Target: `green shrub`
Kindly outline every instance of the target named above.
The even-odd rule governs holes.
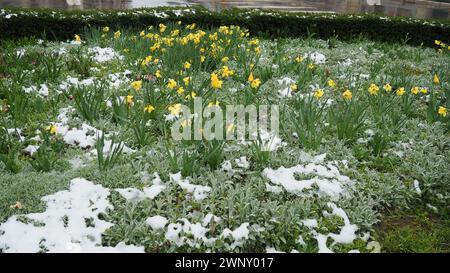
[[[72,38],[75,33],[83,33],[85,28],[109,26],[113,28],[141,28],[163,22],[178,21],[188,24],[195,22],[196,24],[206,28],[224,25],[237,25],[249,29],[251,33],[271,37],[293,37],[306,36],[310,33],[315,33],[317,38],[337,37],[344,40],[356,38],[362,36],[378,41],[395,42],[406,41],[410,44],[418,45],[422,44],[432,46],[435,39],[443,40],[448,43],[450,35],[450,25],[448,20],[423,20],[399,17],[391,17],[375,15],[355,15],[315,14],[284,12],[269,10],[251,10],[231,9],[218,12],[213,12],[201,7],[177,8],[160,7],[154,8],[123,10],[71,10],[33,9],[3,9],[0,13],[0,41],[3,40],[34,37],[59,40]]]

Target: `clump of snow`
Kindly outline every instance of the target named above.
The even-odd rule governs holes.
[[[247,160],[246,156],[242,156],[244,157],[240,157],[239,159],[235,159],[235,162],[238,167],[244,169],[248,169],[249,167],[250,166],[248,161]]]
[[[413,183],[415,191],[420,195],[422,192],[420,188],[419,182],[418,180],[414,180]]]
[[[193,194],[194,199],[199,201],[204,199],[208,196],[206,195],[211,191],[211,187],[207,186],[197,185],[191,184],[188,179],[182,179],[181,174],[180,172],[175,174],[170,174],[170,179],[177,184],[184,190],[188,192]]]
[[[304,165],[301,164],[290,168],[281,167],[275,170],[270,168],[265,168],[263,171],[263,175],[269,179],[275,186],[280,186],[290,193],[298,195],[304,195],[304,190],[311,189],[314,184],[318,187],[319,194],[337,198],[343,191],[343,185],[349,183],[350,180],[347,176],[341,175],[338,169],[333,163],[321,164],[316,164],[324,161],[325,154],[314,157],[307,156],[303,153],[300,158],[304,160],[306,159],[318,163],[311,163]],[[279,191],[279,188],[267,187],[267,190],[272,192]],[[304,179],[296,179],[295,174],[308,176]]]
[[[165,217],[158,215],[155,216],[147,218],[146,223],[154,230],[156,230],[163,229],[166,225],[168,221]]]
[[[88,53],[92,56],[93,60],[99,63],[102,63],[110,61],[116,58],[119,59],[123,59],[123,56],[120,55],[115,52],[114,49],[110,48],[93,47],[88,49]]]
[[[162,182],[158,174],[154,173],[155,178],[154,178],[152,182],[154,184],[149,187],[144,187],[141,192],[141,190],[134,188],[115,189],[120,195],[129,201],[134,202],[138,202],[144,200],[145,198],[154,199],[159,193],[163,191],[166,187]]]
[[[324,64],[326,62],[326,58],[324,54],[317,52],[313,52],[311,53],[305,53],[303,57],[311,60],[312,61],[316,64]]]
[[[108,209],[113,209],[107,198],[109,194],[109,190],[84,179],[76,178],[71,181],[70,189],[46,196],[40,199],[48,204],[45,212],[10,217],[7,221],[0,226],[0,252],[38,252],[42,251],[55,252],[144,252],[144,248],[131,245],[120,244],[115,247],[102,247],[101,234],[114,224],[98,218],[99,214],[106,213]]]
[[[39,146],[35,145],[28,145],[27,147],[22,150],[22,152],[28,155],[33,156],[33,154],[37,152],[39,148]]]

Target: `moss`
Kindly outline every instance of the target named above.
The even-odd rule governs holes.
[[[402,212],[397,212],[384,217],[381,224],[377,225],[375,238],[380,242],[383,252],[398,253],[429,253],[450,252],[450,220],[435,215],[428,212],[423,209],[419,209],[408,213]]]

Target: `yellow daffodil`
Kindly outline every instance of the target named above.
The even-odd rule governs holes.
[[[368,90],[371,96],[372,95],[377,95],[379,90],[379,87],[375,84],[371,83],[368,89]]]
[[[136,91],[140,90],[142,87],[142,81],[135,81],[131,83],[131,87]]]
[[[211,84],[212,88],[217,89],[221,88],[222,84],[222,81],[218,78],[217,74],[213,73],[211,75]]]
[[[436,74],[434,74],[433,81],[434,84],[439,85],[440,84],[440,80],[438,75]]]
[[[106,27],[103,27],[102,31],[106,33],[109,32],[110,28],[108,26],[104,26]]]
[[[225,56],[226,57],[223,57],[221,61],[224,63],[227,63],[229,61],[229,57]]]
[[[298,63],[302,62],[304,59],[302,56],[297,56],[299,57],[296,57],[295,61]]]
[[[428,89],[424,87],[423,86],[420,90],[421,93],[423,94],[427,94],[428,93]]]
[[[226,130],[227,134],[233,132],[235,130],[236,126],[236,125],[232,123],[228,125]]]
[[[290,88],[292,92],[296,92],[298,88],[296,84],[294,83],[290,85]]]
[[[134,105],[133,104],[133,102],[134,96],[130,95],[129,95],[127,96],[126,97],[126,103],[130,106]]]
[[[337,87],[336,86],[336,84],[334,80],[330,79],[327,81],[328,86],[331,88]]]
[[[165,32],[165,31],[167,27],[163,24],[161,24],[163,23],[159,24],[159,30],[161,33]]]
[[[196,97],[197,95],[193,90],[190,94],[186,95],[186,97],[184,98],[188,99],[192,99]]]
[[[139,35],[141,36],[139,37],[144,37],[145,35],[145,31],[141,31]]]
[[[220,102],[219,104],[219,101],[215,100],[217,101],[212,102],[214,101],[212,101],[208,103],[208,107],[219,106]]]
[[[50,134],[55,135],[57,131],[57,127],[55,125],[51,125],[46,128],[46,129]]]
[[[255,89],[259,87],[261,83],[260,79],[253,79],[255,80],[251,81],[251,87]]]
[[[228,66],[223,66],[222,69],[222,77],[228,77],[234,75],[234,71],[228,68]]]
[[[189,69],[191,67],[191,63],[186,61],[183,66],[185,69]]]
[[[175,104],[168,107],[169,112],[173,115],[178,116],[181,112],[182,108],[180,103],[176,104]]]
[[[446,117],[448,114],[448,109],[442,106],[440,106],[438,110],[438,114],[443,117]]]
[[[201,63],[203,63],[205,60],[205,56],[201,55],[200,58]]]
[[[396,95],[398,96],[402,96],[405,92],[405,88],[403,87],[401,87],[396,90]]]
[[[167,86],[169,89],[175,89],[173,88],[177,87],[177,82],[173,79],[169,79]]]
[[[316,99],[320,99],[324,94],[324,93],[323,89],[318,89],[314,92],[314,96]]]
[[[148,113],[152,113],[155,109],[155,107],[150,104],[148,104],[144,109],[145,112]]]
[[[248,81],[250,82],[254,81],[254,77],[252,72],[250,72],[250,75],[248,77]]]
[[[184,89],[184,88],[180,86],[177,90],[178,95],[179,94],[183,94],[185,90]]]
[[[161,78],[161,74],[160,70],[157,70],[155,73],[155,75],[157,78]]]
[[[114,37],[115,39],[119,39],[121,35],[121,32],[120,31],[116,31],[115,33],[114,31]]]
[[[192,78],[190,77],[185,77],[184,76],[183,81],[186,87],[187,86],[188,86]]]
[[[383,87],[383,89],[387,92],[393,91],[392,90],[392,86],[388,83],[386,83]]]
[[[419,87],[416,86],[416,87],[411,88],[411,93],[415,94],[415,95],[419,93],[420,90]]]
[[[81,42],[81,37],[77,34],[76,35],[75,33],[74,38],[76,42]]]
[[[309,63],[308,65],[308,69],[312,70],[316,67],[315,66],[313,63]]]
[[[345,90],[342,94],[343,98],[346,100],[351,100],[352,98],[352,93],[351,91],[347,89],[348,90]]]

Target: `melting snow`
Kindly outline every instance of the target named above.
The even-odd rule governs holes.
[[[93,60],[99,63],[107,62],[110,61],[115,58],[119,59],[123,59],[123,56],[118,55],[114,50],[115,49],[109,48],[94,47],[88,49],[88,53],[93,56]]]
[[[103,247],[101,241],[101,234],[114,224],[99,219],[99,214],[113,208],[107,199],[109,190],[84,179],[76,178],[71,181],[70,189],[46,196],[40,199],[48,204],[45,212],[10,217],[7,221],[0,226],[0,250],[4,252],[39,252],[43,251],[56,252],[144,252],[144,248],[121,243],[114,247]],[[19,220],[19,218],[25,219],[25,221]]]
[[[147,218],[146,222],[153,230],[157,230],[162,229],[164,228],[168,221],[167,218],[157,215],[152,217]]]

